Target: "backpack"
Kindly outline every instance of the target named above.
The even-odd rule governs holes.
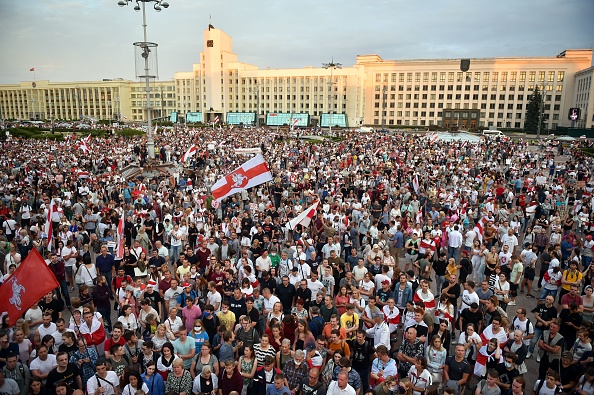
[[[529,329],[530,325],[532,325],[531,321],[527,318],[526,327],[526,332],[524,332],[524,335],[528,335],[529,333]],[[515,322],[517,319],[517,317],[514,317],[512,321],[512,325],[515,329]],[[534,330],[534,325],[533,327],[533,332]]]
[[[538,379],[539,383],[535,392],[536,395],[539,395],[540,391],[545,383],[546,381],[546,379],[541,379],[543,380],[539,380]],[[555,392],[560,392],[559,386],[558,388],[556,385]]]

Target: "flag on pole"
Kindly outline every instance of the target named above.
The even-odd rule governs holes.
[[[302,212],[296,217],[291,220],[287,223],[287,227],[291,230],[295,229],[295,227],[299,224],[307,228],[316,214],[317,207],[320,201],[316,201],[314,204]]]
[[[118,224],[117,231],[117,241],[116,258],[122,260],[124,256],[125,235],[124,233],[125,215],[125,211],[122,211],[122,213]]]
[[[262,155],[258,154],[253,158],[249,160],[233,171],[216,182],[212,187],[212,193],[215,200],[220,200],[230,195],[241,191],[267,182],[273,179],[268,166]]]
[[[33,68],[30,68],[30,72],[34,72],[35,70],[34,66]]]
[[[181,158],[181,162],[183,163],[187,161],[196,153],[197,149],[198,148],[194,145],[192,145]]]
[[[47,235],[48,241],[48,249],[52,250],[51,249],[51,245],[53,236],[53,225],[51,219],[53,213],[58,211],[54,200],[52,197],[49,207],[44,230],[46,235]]]
[[[213,124],[215,124],[219,122],[219,116],[216,116],[213,121]]]
[[[300,119],[296,118],[294,118],[291,123],[291,130],[293,130],[295,126],[299,123]]]
[[[2,300],[3,306],[2,310],[7,311],[9,319],[9,326],[15,325],[16,321],[36,302],[37,302],[50,291],[60,286],[51,270],[35,247],[34,247],[12,275],[6,279],[0,287],[0,300]]]

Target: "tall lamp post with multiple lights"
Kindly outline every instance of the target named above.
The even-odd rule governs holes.
[[[134,10],[138,11],[142,10],[143,20],[143,42],[134,42],[134,46],[139,50],[139,53],[143,60],[143,67],[141,73],[138,73],[139,68],[137,63],[137,77],[145,80],[146,105],[147,113],[147,145],[148,157],[152,160],[155,156],[155,146],[152,125],[152,119],[150,99],[150,79],[157,79],[157,63],[156,52],[157,44],[149,42],[147,40],[146,3],[152,4],[155,11],[159,12],[169,7],[169,4],[163,0],[120,0],[117,4],[121,7],[128,5],[130,3],[135,2]],[[149,58],[151,52],[155,51],[154,56],[153,72],[151,73]]]
[[[332,119],[334,100],[334,91],[333,87],[334,83],[333,78],[333,71],[336,69],[341,69],[343,64],[335,63],[332,58],[331,63],[324,63],[322,68],[330,69],[330,80],[329,84],[330,92],[330,99],[329,122],[329,134],[331,137],[332,131]]]
[[[253,86],[254,87],[249,88],[249,92],[255,95],[256,101],[256,127],[259,127],[260,122],[259,113],[259,100],[260,94],[258,82],[256,81]]]

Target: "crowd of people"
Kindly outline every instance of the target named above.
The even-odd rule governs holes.
[[[2,141],[4,155],[0,163],[0,240],[2,281],[6,281],[34,248],[42,254],[60,285],[27,310],[12,326],[5,314],[0,325],[0,393],[11,395],[149,395],[271,395],[456,394],[495,395],[552,394],[594,395],[594,353],[592,349],[594,304],[592,267],[594,224],[591,178],[592,159],[582,154],[578,143],[567,147],[551,141],[532,145],[521,139],[488,138],[477,143],[436,141],[421,135],[359,134],[345,131],[323,141],[305,142],[284,131],[264,128],[242,129],[222,128],[165,130],[156,135],[157,159],[172,164],[172,173],[126,179],[121,172],[128,164],[149,164],[143,138],[92,138],[89,154],[77,149],[76,138],[63,142],[13,139]],[[209,187],[249,158],[241,148],[257,148],[266,159],[275,180],[218,201],[213,200]],[[310,224],[286,225],[316,201],[319,207]],[[118,258],[118,223],[122,216],[125,252]],[[180,158],[192,144],[197,154],[181,164]],[[536,308],[526,309],[519,300],[537,299]],[[45,232],[47,221],[52,222],[52,241]]]

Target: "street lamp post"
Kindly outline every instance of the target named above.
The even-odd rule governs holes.
[[[153,4],[153,8],[158,12],[168,8],[169,4],[163,0],[120,0],[117,4],[121,7],[128,5],[130,3],[135,2],[134,10],[138,11],[142,10],[143,20],[143,43],[135,43],[142,51],[141,55],[144,60],[144,75],[139,77],[145,79],[146,106],[147,110],[147,149],[149,159],[155,159],[155,146],[152,128],[152,118],[150,100],[150,85],[149,64],[150,48],[156,48],[156,44],[147,42],[147,32],[146,11],[145,7],[146,3]]]
[[[256,127],[259,127],[259,97],[260,95],[258,82],[256,80],[253,87],[249,89],[250,93],[255,94],[256,98]]]
[[[541,128],[542,121],[543,117],[543,113],[545,96],[548,91],[543,90],[541,93],[541,98],[539,108],[539,118],[537,132],[537,140],[540,140]]]
[[[387,100],[387,86],[383,86],[382,97],[382,122],[382,130],[386,129],[385,128],[385,120],[387,104],[386,102]]]
[[[332,121],[334,92],[333,87],[334,83],[333,78],[333,71],[336,69],[342,69],[342,64],[334,62],[332,57],[331,63],[323,63],[323,68],[330,69],[330,80],[329,84],[330,90],[330,99],[329,122],[329,134],[331,137],[332,131]]]

